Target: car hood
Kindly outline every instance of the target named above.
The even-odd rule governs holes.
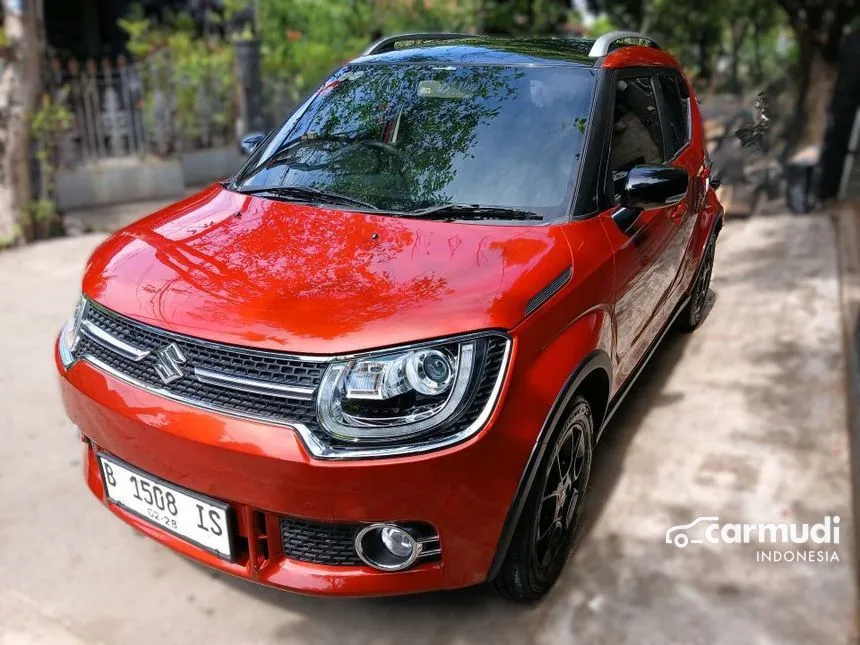
[[[202,338],[239,345],[312,354],[344,353],[489,328],[510,329],[525,317],[526,302],[570,265],[570,250],[559,226],[507,226],[440,222],[328,209],[237,194],[217,185],[127,227],[106,240],[91,257],[84,279],[84,293],[105,307],[154,326]]]

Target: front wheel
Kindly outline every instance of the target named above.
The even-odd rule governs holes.
[[[504,562],[494,584],[501,594],[510,599],[524,602],[537,600],[547,593],[559,577],[570,551],[583,509],[592,461],[594,428],[591,405],[583,397],[577,396],[566,420],[556,431],[541,463],[525,507],[520,518]]]
[[[689,302],[678,318],[679,324],[682,330],[689,332],[697,328],[704,318],[710,286],[715,254],[716,234],[712,234],[704,251],[703,257],[690,294]]]

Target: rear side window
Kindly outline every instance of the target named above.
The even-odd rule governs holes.
[[[688,113],[689,107],[686,88],[682,86],[675,74],[660,74],[658,78],[662,91],[666,110],[662,116],[665,122],[667,141],[667,154],[670,159],[674,157],[680,149],[684,147],[689,139],[689,120]]]

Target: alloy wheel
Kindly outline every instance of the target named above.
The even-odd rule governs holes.
[[[715,244],[713,238],[708,244],[706,248],[702,263],[693,293],[693,322],[697,323],[703,316],[707,301],[710,285],[714,260]]]
[[[587,435],[581,421],[574,415],[558,440],[547,466],[546,476],[535,520],[532,549],[535,563],[542,569],[550,568],[558,559],[561,549],[567,547],[569,534],[574,530],[584,501],[590,463],[591,449]]]

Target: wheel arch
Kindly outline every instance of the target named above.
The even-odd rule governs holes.
[[[591,404],[594,417],[595,441],[599,434],[600,428],[607,415],[612,379],[612,369],[610,357],[606,351],[597,348],[586,356],[568,378],[555,400],[541,428],[521,477],[501,531],[494,556],[487,577],[488,581],[494,579],[498,573],[505,559],[517,525],[530,493],[541,462],[555,430],[565,420],[565,414],[569,408],[576,394],[582,394]]]

